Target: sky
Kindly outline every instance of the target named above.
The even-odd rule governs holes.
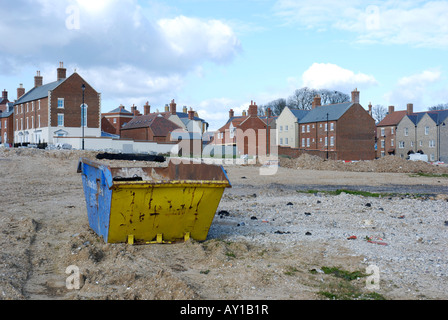
[[[434,105],[448,102],[448,1],[390,0],[373,1],[347,0],[331,1],[275,0],[44,0],[0,0],[3,13],[0,22],[0,90],[7,89],[10,100],[16,99],[17,88],[21,83],[28,92],[34,85],[34,77],[39,69],[45,83],[56,81],[56,68],[62,60],[69,76],[76,71],[102,95],[102,113],[108,112],[122,104],[129,110],[135,104],[142,113],[144,103],[149,102],[153,111],[163,111],[165,105],[174,99],[179,111],[184,106],[191,108],[210,124],[209,130],[216,130],[227,122],[229,109],[233,109],[236,115],[247,109],[251,101],[261,105],[280,98],[286,99],[297,89],[306,88],[337,90],[348,94],[356,88],[360,91],[360,104],[367,109],[368,104],[385,106],[394,105],[396,111],[405,109],[407,103],[414,103],[414,111],[423,111]]]

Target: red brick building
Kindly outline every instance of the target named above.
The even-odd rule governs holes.
[[[382,157],[386,155],[395,155],[397,146],[396,133],[397,126],[403,118],[407,115],[413,114],[413,104],[408,104],[406,110],[395,111],[394,106],[389,106],[388,113],[384,119],[376,125],[376,139],[377,143],[376,152],[376,158]]]
[[[159,143],[171,143],[171,133],[176,130],[181,130],[181,128],[173,122],[156,113],[151,114],[136,116],[124,126],[121,129],[121,139],[132,139],[135,141],[151,141]]]
[[[318,96],[314,98],[312,109],[299,122],[299,149],[314,151],[327,152],[335,153],[335,158],[341,160],[371,160],[375,158],[375,151],[374,147],[375,139],[375,123],[369,112],[364,109],[359,103],[359,91],[355,90],[352,93],[352,101],[348,102],[321,106],[321,98]]]
[[[16,143],[28,142],[32,143],[45,142],[50,144],[54,142],[56,137],[72,137],[81,138],[84,131],[84,137],[101,137],[101,95],[76,72],[66,78],[66,70],[61,62],[56,70],[57,80],[44,85],[39,70],[34,78],[35,87],[22,95],[14,104],[14,139]],[[82,85],[85,85],[84,96],[84,106],[83,97]],[[84,113],[84,119],[81,118]]]
[[[102,131],[104,131],[113,134],[120,135],[121,128],[139,114],[135,106],[131,107],[132,112],[128,111],[122,104],[119,107],[107,113],[103,113],[102,115],[107,121],[107,123],[102,124]],[[113,127],[113,130],[110,128]]]
[[[275,117],[272,116],[269,108],[265,116],[258,116],[258,106],[252,100],[247,112],[243,112],[242,116],[234,116],[234,112],[232,108],[229,112],[229,119],[226,124],[216,131],[211,144],[221,146],[235,146],[239,155],[266,155],[270,153],[271,145],[271,139],[270,130],[275,128]]]

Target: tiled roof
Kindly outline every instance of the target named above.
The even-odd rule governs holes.
[[[19,99],[13,104],[16,105],[48,97],[48,92],[53,90],[66,80],[67,79],[62,79],[57,81],[46,84],[39,87],[36,87],[32,89],[26,93]]]
[[[405,110],[401,110],[403,111],[396,111],[387,115],[386,116],[382,121],[377,124],[378,127],[383,126],[390,126],[397,125],[402,119],[406,114],[408,112]]]
[[[309,110],[302,110],[291,108],[290,109],[290,110],[298,120],[302,119],[311,111]]]
[[[308,112],[298,123],[309,123],[314,122],[333,121],[337,120],[354,104],[351,102],[347,102],[345,103],[333,104],[321,106],[316,107]],[[328,113],[328,119],[326,118]]]
[[[122,127],[122,130],[126,130],[138,128],[150,128],[153,132],[155,136],[167,136],[171,132],[177,129],[181,129],[180,127],[171,121],[155,113],[152,114],[139,116],[134,118]]]
[[[117,107],[119,108],[116,108],[108,112],[109,113],[121,113],[132,114],[131,112],[127,110],[122,107]]]

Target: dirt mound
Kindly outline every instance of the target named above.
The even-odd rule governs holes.
[[[349,171],[356,172],[374,172],[407,173],[431,173],[435,174],[448,173],[448,167],[436,165],[421,161],[409,161],[396,156],[386,156],[378,159],[367,161],[347,162],[343,161],[327,160],[320,157],[306,154],[304,154],[299,157],[294,159],[284,158],[280,158],[280,166],[289,168],[293,168],[311,170]]]

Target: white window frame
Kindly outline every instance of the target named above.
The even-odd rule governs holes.
[[[64,114],[59,113],[58,115],[57,113],[57,119],[58,123],[57,126],[60,127],[64,127]],[[62,118],[62,125],[61,123],[60,119],[61,120]]]
[[[285,145],[288,145],[288,138],[285,138]]]
[[[302,138],[302,147],[305,147],[305,138]]]
[[[334,136],[331,136],[330,139],[330,146],[334,146]]]
[[[307,125],[306,132],[309,133],[310,131],[310,125]]]
[[[429,143],[429,147],[431,148],[435,148],[435,140],[430,140]]]
[[[80,107],[81,109],[81,128],[84,125],[85,128],[87,128],[88,116],[88,106],[85,102],[84,105],[82,103]],[[83,115],[83,106],[85,106],[85,112]]]
[[[57,101],[57,108],[60,109],[64,109],[65,107],[65,102],[64,98],[58,98]]]
[[[332,123],[334,122],[330,123],[330,131],[334,131],[334,123]]]
[[[404,136],[408,136],[409,134],[409,130],[406,126],[404,129]]]
[[[385,141],[383,138],[381,141],[381,148],[384,149],[385,147]]]
[[[399,144],[399,149],[404,149],[405,147],[405,142],[404,141],[400,141]]]
[[[307,141],[307,147],[310,147],[310,138],[307,138],[306,143]]]
[[[384,137],[385,135],[385,128],[381,128],[381,136]]]
[[[429,135],[429,126],[425,126],[425,135]]]

